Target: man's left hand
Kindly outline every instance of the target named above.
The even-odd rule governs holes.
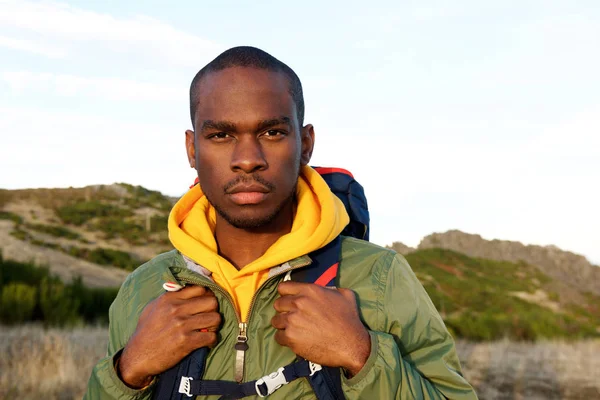
[[[352,376],[356,375],[363,367],[370,353],[370,335],[360,320],[354,292],[348,289],[335,289],[326,288],[313,284],[286,281],[280,284],[277,289],[281,296],[275,301],[274,306],[277,313],[272,320],[272,324],[277,330],[275,337],[276,341],[281,345],[289,347],[295,354],[313,362],[326,366],[343,368]]]

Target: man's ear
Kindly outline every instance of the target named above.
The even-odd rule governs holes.
[[[186,130],[185,135],[185,142],[186,152],[188,157],[188,161],[191,168],[196,168],[195,153],[195,135],[194,131],[190,130]]]
[[[301,165],[308,165],[312,156],[313,151],[314,147],[315,136],[314,132],[314,128],[312,124],[307,124],[302,128],[301,133]]]

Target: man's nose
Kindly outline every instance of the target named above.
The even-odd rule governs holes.
[[[261,145],[258,139],[253,135],[247,135],[239,138],[235,146],[231,161],[231,169],[234,171],[242,171],[246,173],[251,173],[266,169],[268,165]]]

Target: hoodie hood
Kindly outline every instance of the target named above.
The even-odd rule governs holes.
[[[213,280],[230,293],[242,318],[246,316],[252,296],[267,278],[269,269],[322,248],[338,236],[349,222],[349,218],[343,204],[331,191],[321,175],[306,165],[301,171],[296,190],[296,210],[291,231],[278,239],[262,256],[238,270],[228,261],[218,254],[218,248],[214,235],[216,223],[216,212],[202,192],[200,185],[195,185],[176,203],[170,214],[168,224],[169,238],[175,248],[184,255],[211,272]]]

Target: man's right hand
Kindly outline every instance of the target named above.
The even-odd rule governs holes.
[[[200,286],[190,285],[176,292],[167,292],[148,304],[141,313],[135,332],[123,350],[118,366],[118,371],[121,378],[126,385],[133,388],[141,388],[150,383],[153,377],[167,370],[176,364],[195,349],[207,346],[212,348],[217,342],[217,330],[221,322],[221,317],[218,311],[218,303],[214,293],[207,288]]]

